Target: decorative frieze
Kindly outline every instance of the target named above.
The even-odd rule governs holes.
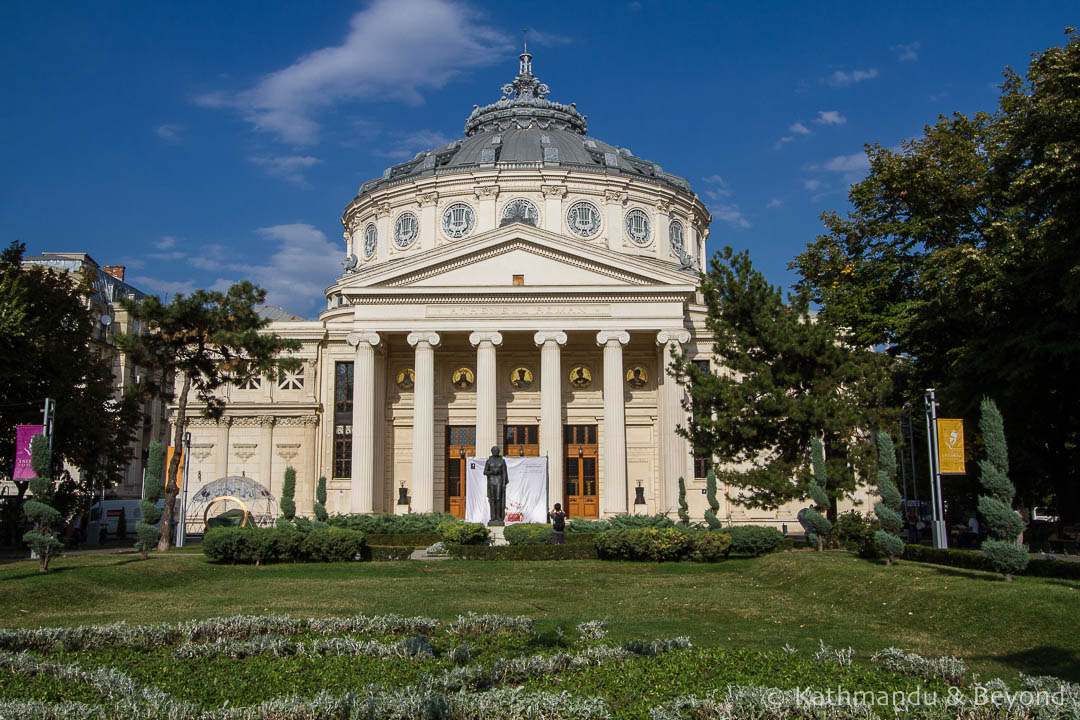
[[[235,443],[232,445],[233,455],[242,461],[245,462],[253,457],[256,453],[257,443]]]
[[[211,455],[214,444],[212,443],[193,443],[190,447],[190,451],[193,458],[197,461],[201,462],[206,460]]]
[[[289,461],[295,458],[300,453],[301,443],[277,443],[276,446],[278,456],[284,460]]]

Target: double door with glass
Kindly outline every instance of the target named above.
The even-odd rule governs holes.
[[[571,517],[595,518],[599,516],[597,481],[598,449],[596,425],[566,425],[564,429],[564,445],[566,450],[565,465],[565,508]]]
[[[448,426],[446,446],[447,450],[446,461],[446,492],[445,511],[459,518],[465,518],[466,474],[466,462],[468,457],[474,457],[476,453],[476,426]]]

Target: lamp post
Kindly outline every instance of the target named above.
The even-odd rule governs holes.
[[[184,464],[181,496],[181,501],[177,531],[176,542],[176,547],[183,547],[186,533],[186,500],[188,491],[190,467],[190,460],[191,432],[185,432],[183,438],[183,453],[182,457]]]
[[[924,395],[928,442],[928,452],[930,464],[931,494],[933,521],[933,537],[934,547],[940,549],[946,549],[948,540],[945,525],[944,511],[941,484],[937,443],[937,425],[935,392],[934,388],[927,388]]]

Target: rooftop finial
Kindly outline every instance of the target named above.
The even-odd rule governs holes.
[[[522,28],[524,50],[520,57],[519,75],[532,75],[531,64],[531,60],[532,56],[528,53],[527,46],[527,28]]]

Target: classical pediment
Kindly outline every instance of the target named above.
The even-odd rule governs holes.
[[[580,242],[569,240],[557,234],[520,224],[488,231],[469,240],[448,244],[409,258],[385,263],[342,279],[340,284],[343,291],[382,288],[493,288],[514,286],[514,276],[521,276],[525,286],[554,288],[680,286],[694,285],[697,277],[654,260],[643,259]]]

